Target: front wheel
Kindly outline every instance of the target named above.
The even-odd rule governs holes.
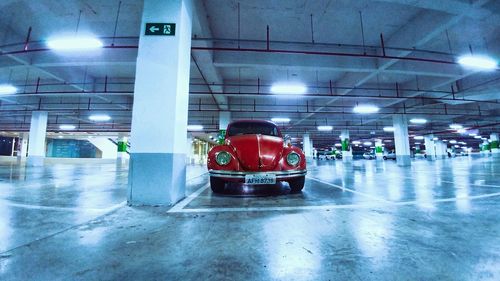
[[[387,160],[387,157],[385,156],[383,156],[383,160]]]
[[[225,186],[225,182],[219,178],[215,177],[210,177],[210,186],[213,192],[216,193],[220,193],[224,191]]]
[[[302,176],[288,181],[292,193],[296,193],[301,192],[304,186],[305,180],[305,176]]]

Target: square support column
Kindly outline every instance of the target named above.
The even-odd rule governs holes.
[[[342,158],[343,162],[352,162],[353,158],[352,153],[349,136],[349,131],[346,129],[345,129],[341,131],[341,136],[340,134],[342,153]]]
[[[426,156],[427,156],[427,160],[435,160],[436,158],[436,146],[434,141],[434,137],[431,133],[431,135],[427,135],[424,137]]]
[[[408,128],[407,119],[405,115],[394,115],[393,118],[394,135],[395,143],[395,150],[397,162],[398,166],[410,166],[411,164],[410,148],[409,141]]]
[[[28,140],[29,134],[27,133],[23,133],[20,135],[19,146],[19,151],[17,155],[17,159],[18,161],[22,161],[26,160],[27,153],[28,147]]]
[[[43,166],[46,153],[46,132],[48,116],[48,112],[44,111],[33,111],[31,120],[29,138],[29,142],[27,162],[27,166]]]
[[[490,135],[490,146],[493,158],[494,157],[500,157],[499,139],[499,137],[497,133],[493,133],[491,134]]]
[[[186,174],[186,140],[188,113],[192,20],[192,0],[145,0],[144,4],[137,61],[131,136],[131,150],[129,168],[128,204],[133,205],[173,205],[185,196]],[[175,36],[154,36],[146,35],[146,23],[176,23]],[[155,28],[165,28],[160,26]]]
[[[306,159],[307,160],[311,160],[313,155],[312,154],[312,146],[310,136],[309,134],[304,134],[303,137],[303,151],[305,155]]]

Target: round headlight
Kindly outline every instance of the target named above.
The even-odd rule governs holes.
[[[217,153],[215,157],[216,163],[222,166],[226,165],[230,162],[231,158],[231,156],[228,152],[224,151],[220,151],[222,152]]]
[[[288,154],[286,159],[288,164],[292,166],[294,166],[298,165],[301,159],[299,155],[295,152],[292,152]]]

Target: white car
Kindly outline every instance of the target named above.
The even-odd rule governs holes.
[[[375,155],[375,154],[369,152],[365,152],[363,155],[363,158],[367,160],[371,160],[376,158]]]
[[[384,161],[385,160],[389,159],[396,160],[396,154],[394,152],[391,152],[387,153],[387,154],[383,156]]]

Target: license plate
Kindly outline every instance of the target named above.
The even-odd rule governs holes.
[[[273,174],[251,174],[249,175],[245,175],[245,183],[248,184],[255,184],[253,185],[260,184],[275,184],[276,182],[276,176]]]

